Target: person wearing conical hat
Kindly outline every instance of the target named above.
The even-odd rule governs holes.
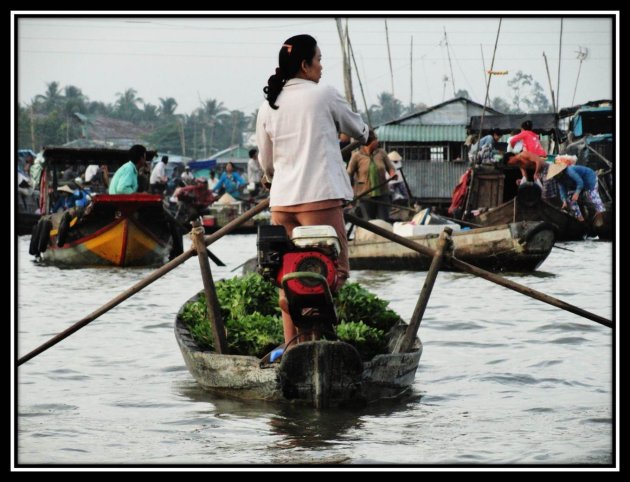
[[[549,166],[546,178],[547,180],[556,179],[562,201],[562,208],[570,210],[579,221],[585,221],[578,203],[580,197],[593,204],[597,213],[605,212],[605,208],[599,195],[598,188],[597,174],[591,169],[585,166],[577,165],[573,165],[569,166],[564,163],[556,163]]]
[[[391,193],[392,197],[392,201],[410,198],[402,178],[402,174],[397,173],[402,170],[402,156],[395,150],[388,153],[388,156],[393,165],[396,172],[398,175],[390,181],[389,186]]]

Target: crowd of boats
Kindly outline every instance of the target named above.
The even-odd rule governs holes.
[[[219,201],[213,196],[183,196],[173,199],[164,193],[109,194],[95,182],[89,191],[83,180],[61,175],[69,167],[97,165],[111,172],[128,160],[128,151],[122,149],[45,147],[30,166],[30,174],[36,173],[37,186],[21,168],[18,174],[17,234],[30,234],[29,253],[43,264],[68,267],[103,266],[159,266],[184,254],[182,236],[190,231],[194,220],[209,233],[227,234],[238,228],[260,233],[256,261],[259,271],[276,273],[269,278],[292,294],[292,314],[319,335],[294,347],[274,363],[253,356],[228,354],[219,344],[214,351],[199,345],[178,313],[174,330],[187,367],[203,387],[245,398],[300,400],[320,407],[399,394],[411,386],[422,350],[416,327],[402,323],[387,334],[387,352],[365,361],[353,347],[335,338],[329,317],[336,317],[330,296],[329,261],[333,235],[286,239],[276,232],[262,231],[268,237],[261,241],[261,226],[269,225],[268,201],[257,199]],[[427,280],[441,268],[469,271],[471,265],[484,272],[533,272],[544,262],[557,240],[577,240],[594,235],[605,241],[613,238],[613,187],[610,182],[599,182],[608,202],[606,216],[581,221],[542,197],[540,188],[535,182],[514,183],[519,173],[498,165],[473,165],[464,175],[459,205],[466,207],[452,217],[399,200],[390,207],[397,213],[392,223],[377,220],[358,224],[348,208],[349,255],[352,269],[428,271]],[[223,330],[216,306],[212,316],[208,310],[215,334]],[[208,302],[212,304],[211,284],[204,280]],[[426,293],[423,288],[418,304],[426,303],[431,286]],[[193,247],[212,241],[202,237]],[[149,151],[146,158],[153,158],[157,153]],[[26,156],[35,157],[33,152],[20,152]],[[211,277],[209,268],[202,275]],[[283,266],[293,260],[292,267]]]

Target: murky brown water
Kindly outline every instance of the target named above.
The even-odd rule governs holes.
[[[360,464],[446,464],[467,466],[479,464],[613,464],[613,330],[465,274],[445,273],[439,275],[419,333],[425,346],[411,397],[397,404],[379,404],[355,411],[316,411],[288,406],[230,401],[203,392],[187,371],[173,334],[173,320],[180,306],[202,286],[196,259],[191,260],[66,340],[17,369],[16,455],[18,464],[170,465],[177,464],[209,465]],[[64,270],[33,265],[28,254],[28,237],[17,239],[17,356],[22,356],[151,272],[145,269],[98,269]],[[611,319],[613,312],[612,244],[594,241],[559,244],[575,252],[554,249],[537,274],[511,277],[519,282]],[[387,300],[406,320],[411,316],[425,273],[353,272],[353,277]],[[211,249],[229,265],[225,268],[212,267],[215,278],[232,277],[231,269],[255,254],[255,235],[224,237]]]

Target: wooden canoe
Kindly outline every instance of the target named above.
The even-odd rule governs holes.
[[[413,383],[422,351],[422,344],[418,338],[410,352],[380,354],[368,361],[362,361],[356,349],[350,344],[338,341],[319,340],[297,344],[283,355],[280,361],[261,369],[261,360],[253,356],[225,355],[202,349],[193,338],[181,318],[182,306],[175,322],[175,336],[188,369],[195,379],[203,388],[216,393],[240,399],[260,400],[299,403],[317,408],[359,405],[383,398],[393,398],[408,392]],[[401,322],[392,329],[389,335],[389,351],[393,350],[404,334],[407,325]],[[188,301],[197,301],[197,295]]]
[[[541,222],[521,222],[468,230],[456,231],[452,234],[453,247],[453,257],[490,271],[511,272],[533,271],[547,258],[554,244],[554,230],[549,224]],[[369,241],[361,241],[353,240],[349,242],[350,269],[389,270],[412,270],[423,271],[429,268],[432,258],[420,254],[394,242],[377,237]],[[424,246],[436,249],[439,237],[438,233],[429,235],[409,237],[409,239]],[[448,270],[450,266],[446,262],[442,269]]]
[[[66,267],[105,266],[153,266],[160,265],[167,261],[173,247],[173,240],[180,236],[164,214],[161,196],[143,193],[114,195],[100,194],[94,196],[89,211],[79,212],[72,210],[43,217],[40,221],[42,229],[34,234],[31,242],[36,241],[42,261],[47,264]],[[69,221],[62,229],[65,215]]]

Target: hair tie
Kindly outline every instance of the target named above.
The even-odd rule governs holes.
[[[287,47],[288,54],[290,55],[292,50],[292,48],[293,46],[289,44],[283,44],[283,47]]]

